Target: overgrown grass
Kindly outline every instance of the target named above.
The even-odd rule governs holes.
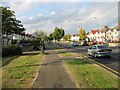
[[[11,58],[12,60],[6,65],[2,67],[2,74],[3,72],[2,76],[3,74],[2,80],[3,88],[30,88],[32,87],[32,83],[36,75],[36,74],[38,71],[43,60],[44,55],[38,54],[36,55],[23,55],[16,58],[12,57],[8,58],[10,57],[7,57],[6,59],[10,59]],[[6,61],[8,61],[4,59],[6,58],[3,59]]]
[[[80,88],[118,88],[118,77],[113,75],[113,74],[102,68],[93,63],[88,63],[90,62],[83,60],[85,59],[80,59],[76,60],[77,59],[73,60],[69,60],[65,61],[66,65],[68,69],[74,77],[78,84]]]
[[[101,67],[93,63],[88,61],[81,57],[80,59],[76,59],[66,60],[65,63],[67,67],[67,68],[70,72],[78,84],[80,88],[118,88],[118,77],[114,75],[108,71]],[[79,56],[78,55],[77,53],[67,52],[60,52],[60,54],[59,55],[63,57],[75,56]]]
[[[78,55],[77,53],[69,52],[61,51],[63,52],[59,52],[59,55],[63,57],[75,56],[79,56]]]

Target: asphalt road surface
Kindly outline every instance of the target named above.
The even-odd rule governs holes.
[[[111,58],[107,58],[103,57],[99,58],[95,58],[91,56],[88,56],[87,53],[87,48],[88,50],[89,46],[83,46],[73,47],[73,46],[69,44],[65,44],[61,43],[60,45],[61,45],[66,48],[71,49],[76,52],[79,53],[81,53],[86,56],[102,64],[103,64],[108,67],[118,72],[119,72],[120,68],[119,66],[120,58],[120,52],[119,54],[120,48],[111,48],[112,50],[112,54]]]

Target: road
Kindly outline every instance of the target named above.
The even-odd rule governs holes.
[[[65,44],[61,43],[60,45],[61,45],[66,48],[72,49],[74,51],[78,53],[81,53],[86,56],[104,65],[118,72],[119,72],[120,69],[119,66],[120,59],[119,61],[120,55],[119,51],[120,49],[120,48],[111,48],[112,50],[112,54],[111,58],[107,58],[103,57],[99,58],[95,58],[91,56],[88,56],[87,54],[87,50],[89,46],[85,46],[73,47],[73,46],[69,44]]]

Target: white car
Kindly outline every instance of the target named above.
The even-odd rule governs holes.
[[[112,49],[111,49],[106,45],[92,45],[89,49],[88,47],[88,51],[87,54],[95,57],[105,57],[103,56],[111,57]]]

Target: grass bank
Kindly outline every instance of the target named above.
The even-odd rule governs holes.
[[[64,57],[73,57],[80,56],[76,53],[68,52],[62,51],[60,53],[59,51],[59,56]]]
[[[109,72],[103,68],[93,63],[88,62],[88,61],[83,58],[79,58],[81,59],[74,59],[66,60],[65,63],[67,67],[67,68],[70,72],[72,76],[73,76],[80,88],[118,88],[118,77]],[[64,54],[64,57],[69,56],[66,54]]]
[[[45,55],[37,54],[35,55],[24,55],[17,57],[19,56],[15,57],[16,56],[12,57],[3,58],[3,61],[6,61],[3,63],[7,62],[7,64],[6,65],[2,67],[2,76],[3,74],[2,80],[3,88],[30,88],[32,87],[32,83],[35,78],[38,71],[40,67],[41,62],[42,63],[44,56]]]

